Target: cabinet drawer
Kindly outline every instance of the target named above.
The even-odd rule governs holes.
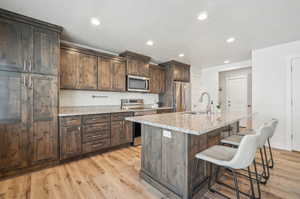
[[[83,123],[86,124],[90,124],[99,123],[108,122],[110,118],[109,119],[109,114],[102,114],[100,115],[93,115],[83,116]]]
[[[100,123],[94,124],[84,125],[83,128],[83,134],[89,133],[96,132],[98,131],[109,130],[109,127],[110,129],[109,123],[105,122],[107,123]]]
[[[98,150],[103,149],[110,146],[110,140],[108,139],[103,139],[99,140],[85,143],[83,145],[83,151],[84,153],[93,152]]]
[[[63,126],[80,126],[81,124],[81,117],[79,116],[73,116],[71,117],[64,117],[60,118],[60,124]]]
[[[111,121],[118,121],[123,120],[127,117],[133,116],[133,113],[129,112],[125,112],[127,113],[112,113],[111,116]]]
[[[106,138],[110,138],[109,137],[110,132],[107,130],[103,131],[100,131],[87,134],[84,134],[83,137],[83,141],[84,143],[98,140]]]

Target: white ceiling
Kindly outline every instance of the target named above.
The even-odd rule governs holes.
[[[189,63],[196,67],[205,67],[222,64],[227,59],[233,62],[250,59],[252,49],[261,48],[276,44],[292,41],[300,39],[300,0],[294,0],[167,0],[50,0],[46,1],[36,0],[0,0],[0,7],[22,14],[59,25],[64,27],[63,39],[94,47],[119,53],[125,50],[131,50],[151,56],[157,63],[174,59]],[[101,25],[97,27],[90,26],[90,17],[98,17],[101,21]],[[197,15],[203,11],[208,11],[208,18],[205,22],[197,20]],[[231,36],[236,37],[236,42],[229,44],[224,41]],[[150,47],[144,44],[150,39],[154,41],[154,46]],[[177,56],[182,52],[186,55],[183,59]]]

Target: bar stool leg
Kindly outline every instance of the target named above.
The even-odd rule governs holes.
[[[232,170],[233,175],[234,179],[235,188],[236,194],[236,198],[239,199],[240,199],[239,190],[238,182],[237,175],[235,170]]]
[[[248,169],[248,173],[250,184],[252,195],[251,193],[251,198],[255,198],[254,186],[253,185],[252,177],[250,167],[249,165]]]
[[[263,182],[261,179],[261,183],[263,184],[266,184],[267,182],[268,177],[267,174],[266,170],[266,166],[263,155],[262,149],[260,149],[260,153],[262,162],[263,170],[263,174],[262,175],[265,180]]]
[[[272,151],[270,144],[270,142],[269,137],[267,141],[268,143],[269,151],[271,159],[271,163],[270,168],[273,168],[274,166],[274,162],[273,158]]]
[[[254,158],[254,163],[253,161],[254,167],[256,178],[256,180],[258,192],[259,195],[257,199],[260,199],[261,197],[260,182],[260,178],[259,180],[257,169],[256,161]]]
[[[267,173],[268,179],[270,175],[269,162],[266,151],[266,147],[264,146],[263,148],[265,156],[266,163]]]

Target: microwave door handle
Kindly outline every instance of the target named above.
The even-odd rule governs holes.
[[[149,80],[145,80],[146,82],[146,90],[150,91],[148,90],[150,90],[149,85]]]

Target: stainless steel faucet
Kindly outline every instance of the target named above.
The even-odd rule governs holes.
[[[209,93],[207,92],[203,92],[200,97],[199,101],[202,103],[203,103],[204,96],[206,95],[208,98],[208,102],[207,106],[206,111],[207,114],[211,113],[211,97]]]

